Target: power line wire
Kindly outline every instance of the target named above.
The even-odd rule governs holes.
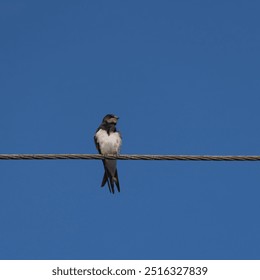
[[[77,160],[96,160],[107,159],[130,160],[167,160],[190,161],[260,161],[260,155],[134,155],[136,154],[130,155],[106,155],[106,156],[98,154],[0,154],[0,160]]]

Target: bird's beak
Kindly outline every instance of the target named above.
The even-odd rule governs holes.
[[[117,122],[119,118],[116,116],[115,115],[113,119],[112,117],[112,122],[117,123]]]

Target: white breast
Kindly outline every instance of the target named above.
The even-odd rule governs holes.
[[[96,134],[96,138],[100,148],[102,154],[119,154],[122,142],[120,134],[118,132],[112,133],[109,136],[106,131],[100,129]]]

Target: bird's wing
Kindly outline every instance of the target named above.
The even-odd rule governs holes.
[[[94,137],[94,141],[97,149],[100,154],[101,154],[100,146],[97,139],[96,134]]]

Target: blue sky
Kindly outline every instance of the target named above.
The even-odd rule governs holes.
[[[258,155],[260,139],[259,123],[260,83],[259,74],[260,56],[259,13],[260,5],[258,1],[57,1],[2,1],[0,3],[0,78],[0,124],[1,130],[0,153],[96,153],[93,136],[104,115],[114,113],[120,117],[118,127],[123,136],[122,154],[243,154]],[[101,161],[0,161],[0,259],[260,259],[260,202],[260,166],[258,162],[240,162],[118,161],[118,169],[122,192],[111,195],[106,188],[100,188],[103,172]]]

